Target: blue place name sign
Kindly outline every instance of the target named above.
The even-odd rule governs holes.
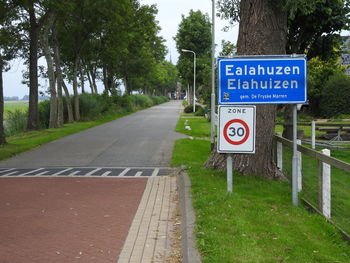
[[[251,58],[241,57],[239,58],[222,58],[218,60],[219,76],[219,104],[302,104],[307,102],[307,63],[305,57],[253,57]]]

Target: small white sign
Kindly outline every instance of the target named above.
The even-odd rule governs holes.
[[[255,154],[255,134],[256,106],[219,106],[218,140],[218,153],[236,153]]]

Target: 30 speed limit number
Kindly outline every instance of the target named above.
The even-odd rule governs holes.
[[[218,138],[218,152],[223,153],[255,153],[255,126],[256,106],[219,106]]]

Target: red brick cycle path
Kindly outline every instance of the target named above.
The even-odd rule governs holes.
[[[116,262],[145,188],[147,178],[84,178],[73,177],[69,178],[0,178],[0,263],[73,263],[77,262],[94,263]]]

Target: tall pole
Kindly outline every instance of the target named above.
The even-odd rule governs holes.
[[[292,197],[293,205],[298,208],[298,170],[297,172],[298,166],[297,146],[297,104],[293,105],[293,149],[292,168]]]
[[[212,0],[212,55],[212,83],[211,102],[211,147],[212,151],[214,149],[215,139],[215,90],[215,0]]]

